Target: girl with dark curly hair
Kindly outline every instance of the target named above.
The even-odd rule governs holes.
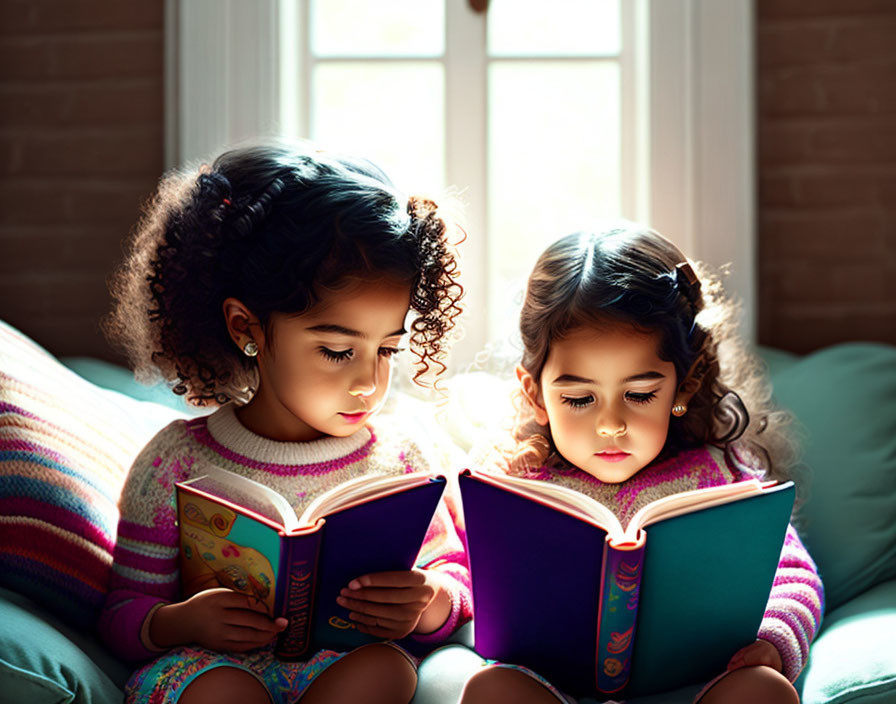
[[[786,429],[788,416],[773,408],[768,380],[737,338],[732,305],[726,301],[718,281],[656,232],[632,224],[604,231],[574,233],[555,242],[539,258],[530,277],[519,321],[524,352],[517,370],[522,401],[512,444],[491,457],[507,472],[576,489],[612,509],[624,526],[642,506],[664,496],[753,477],[787,479],[794,454]],[[792,526],[788,530],[765,616],[755,641],[731,656],[727,671],[707,685],[695,684],[694,698],[702,702],[799,702],[794,686],[822,617],[823,587],[812,560]],[[541,703],[570,700],[531,669],[499,663],[481,670],[467,684],[462,704],[499,701]]]
[[[417,361],[417,379],[442,372],[446,340],[460,311],[461,288],[449,228],[432,200],[401,197],[386,176],[370,162],[317,151],[305,145],[271,144],[230,150],[196,172],[178,172],[164,178],[137,228],[125,263],[112,285],[116,306],[106,322],[107,335],[128,353],[140,377],[160,375],[193,405],[218,407],[209,415],[172,423],[153,438],[134,463],[124,488],[111,588],[100,621],[100,631],[116,653],[136,661],[154,659],[130,678],[127,701],[193,702],[408,702],[415,692],[415,659],[390,641],[407,636],[438,643],[470,616],[469,576],[450,501],[440,506],[415,570],[361,575],[343,588],[339,602],[350,611],[354,628],[386,640],[346,653],[325,650],[300,663],[277,661],[270,644],[285,625],[228,588],[208,589],[182,601],[179,596],[173,485],[195,475],[206,461],[264,483],[290,499],[297,513],[328,488],[365,474],[399,474],[430,469],[422,448],[394,427],[369,424],[387,396],[394,358],[406,342]]]

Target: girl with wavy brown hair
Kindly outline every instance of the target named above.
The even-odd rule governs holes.
[[[530,276],[520,318],[523,355],[517,370],[522,403],[512,445],[496,455],[503,470],[532,479],[557,483],[588,495],[610,508],[624,525],[643,506],[666,495],[755,477],[787,479],[795,456],[787,430],[788,416],[772,406],[770,387],[760,367],[737,339],[732,305],[725,299],[718,281],[655,231],[630,224],[604,231],[574,233],[555,242],[539,258]],[[727,669],[710,683],[694,683],[695,702],[799,702],[793,683],[805,664],[809,646],[820,623],[825,595],[816,568],[793,527],[789,527],[765,615],[754,642],[731,654]],[[504,701],[542,703],[573,700],[530,669],[513,664],[491,663],[468,681],[462,704]],[[694,623],[694,628],[713,628],[713,624]]]
[[[325,490],[364,474],[400,474],[429,468],[422,448],[393,424],[372,421],[387,397],[394,359],[407,345],[417,360],[417,379],[441,372],[447,339],[458,317],[461,294],[450,228],[433,201],[402,196],[378,167],[365,160],[331,154],[304,144],[277,143],[233,149],[196,171],[178,171],[165,177],[135,232],[128,257],[112,285],[116,305],[106,325],[108,335],[128,353],[140,377],[160,376],[192,404],[217,408],[210,415],[175,422],[159,432],[136,459],[123,490],[112,583],[98,627],[109,645],[123,657],[145,662],[126,685],[129,702],[295,702],[409,702],[416,687],[415,658],[390,641],[408,636],[438,643],[470,616],[468,569],[449,504],[441,504],[415,570],[361,575],[346,585],[337,601],[350,613],[351,627],[385,640],[347,653],[322,650],[303,662],[278,662],[270,644],[287,625],[230,588],[206,589],[185,600],[179,596],[173,487],[211,463],[268,485],[289,499],[297,514]]]

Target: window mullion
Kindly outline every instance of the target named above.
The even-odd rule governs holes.
[[[446,183],[461,188],[461,199],[464,204],[463,223],[469,236],[462,249],[464,282],[467,291],[466,309],[475,313],[464,317],[465,337],[456,346],[456,358],[469,360],[486,343],[489,320],[489,308],[487,278],[489,255],[486,230],[487,214],[487,87],[486,16],[472,11],[465,0],[446,0],[446,39],[445,64],[446,73],[445,120],[446,126],[445,143]]]

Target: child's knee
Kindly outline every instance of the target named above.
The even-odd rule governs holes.
[[[345,657],[346,664],[351,664],[352,676],[369,687],[390,689],[400,699],[404,692],[409,691],[411,697],[416,687],[417,678],[415,668],[404,654],[390,645],[377,643],[360,647]]]
[[[236,667],[220,666],[198,675],[185,689],[178,700],[178,704],[271,704],[271,698],[266,688],[257,677],[246,671]]]
[[[551,695],[547,689],[531,677],[519,671],[510,668],[490,666],[482,669],[469,679],[464,688],[461,703],[470,704],[509,702],[557,702],[556,698]]]
[[[700,700],[700,704],[714,704],[723,702],[729,704],[760,702],[771,704],[799,704],[799,696],[794,687],[784,675],[770,667],[764,666],[743,667],[730,673],[709,690],[705,696]]]

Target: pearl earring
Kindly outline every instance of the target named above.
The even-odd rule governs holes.
[[[259,350],[255,341],[254,340],[250,340],[245,343],[242,349],[244,354],[249,357],[253,357],[257,356]]]
[[[672,407],[672,414],[677,417],[684,416],[688,409],[686,405],[682,404],[677,404]]]

